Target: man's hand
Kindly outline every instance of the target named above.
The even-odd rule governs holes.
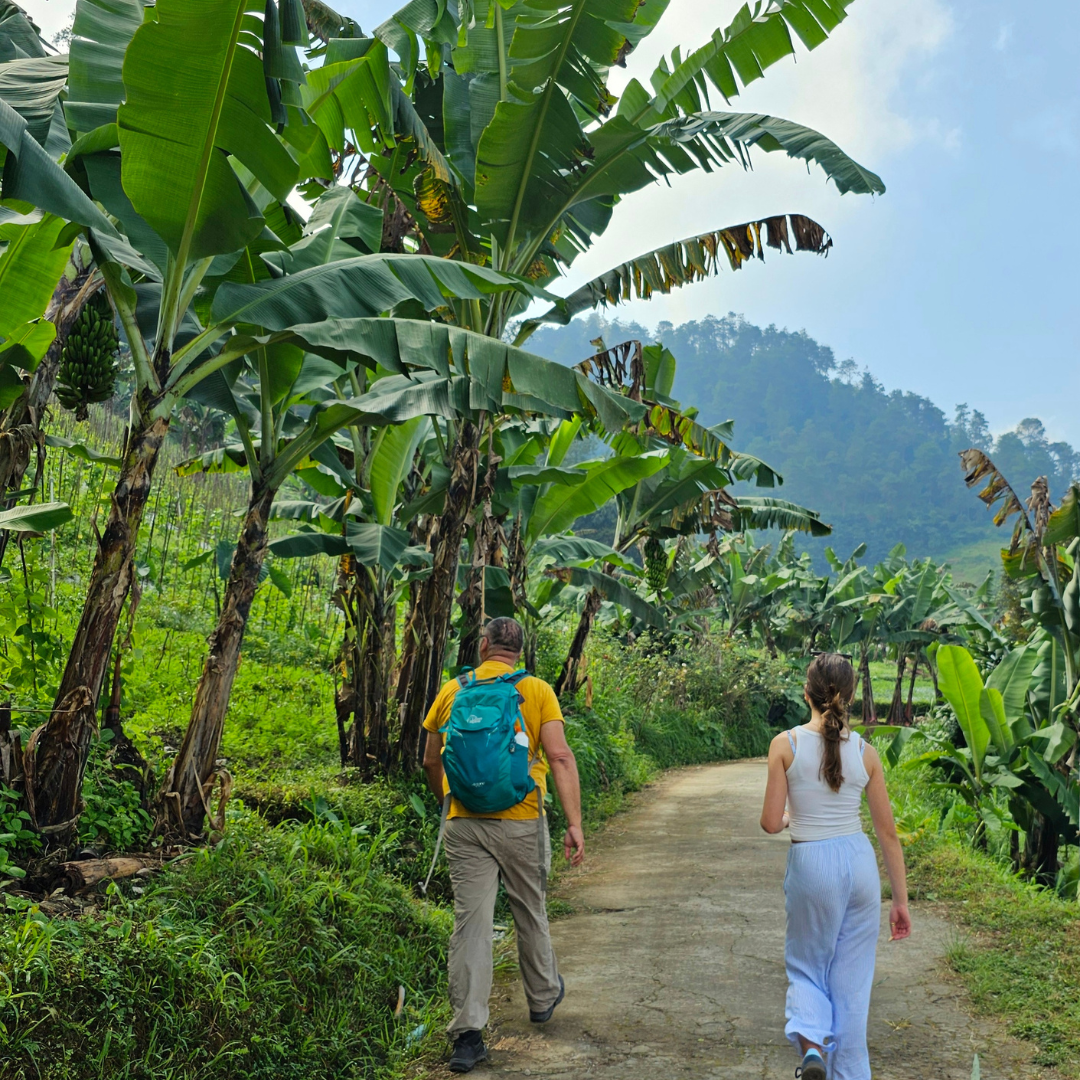
[[[582,830],[580,826],[569,826],[565,834],[564,841],[564,853],[571,866],[576,867],[582,863],[584,855],[584,839]]]

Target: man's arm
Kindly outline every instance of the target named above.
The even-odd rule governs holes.
[[[443,737],[442,732],[427,730],[423,764],[428,784],[440,805],[444,799],[444,773],[441,755],[443,744]]]
[[[541,725],[540,732],[540,741],[549,764],[555,785],[568,825],[564,840],[564,854],[574,867],[580,865],[584,856],[584,841],[582,826],[580,783],[574,755],[566,740],[563,722],[552,720]]]

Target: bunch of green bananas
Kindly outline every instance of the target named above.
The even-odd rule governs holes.
[[[645,541],[644,548],[646,580],[650,590],[656,593],[661,593],[666,584],[668,569],[668,559],[662,542],[657,536],[650,536]]]
[[[112,397],[115,387],[119,341],[108,302],[99,293],[83,307],[72,326],[64,345],[55,390],[56,396],[64,408],[75,411],[76,419],[83,420],[87,417],[87,405],[92,402],[102,402]]]

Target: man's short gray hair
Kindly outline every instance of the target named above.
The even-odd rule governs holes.
[[[489,643],[489,647],[493,647],[503,651],[520,654],[523,648],[524,638],[523,628],[515,619],[508,617],[498,617],[487,623],[484,629],[484,636]]]

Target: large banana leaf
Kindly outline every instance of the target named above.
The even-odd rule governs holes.
[[[403,530],[368,522],[349,520],[346,524],[346,536],[317,532],[306,532],[277,539],[269,543],[269,551],[277,558],[306,558],[321,554],[336,556],[351,554],[363,565],[370,567],[380,566],[390,573],[398,566],[407,551],[415,552],[417,561],[422,561],[422,553],[414,549],[410,551],[410,535]]]
[[[298,166],[269,126],[273,120],[262,60],[248,43],[253,39],[247,9],[263,12],[263,3],[252,0],[221,0],[210,5],[194,0],[158,0],[155,20],[142,23],[127,49],[122,70],[127,99],[118,110],[123,186],[136,210],[166,242],[182,267],[190,260],[241,249],[263,229],[263,219],[231,165],[229,154],[242,163],[278,201],[285,201],[298,176]]]
[[[817,163],[842,192],[870,193],[885,190],[879,177],[859,165],[823,134],[794,122],[761,114],[704,111],[663,121],[650,127],[639,126],[620,113],[566,148],[570,118],[558,112],[562,127],[551,137],[561,140],[558,147],[545,144],[529,183],[530,199],[519,209],[518,236],[531,239],[513,265],[518,271],[529,265],[540,245],[564,220],[580,246],[606,226],[613,201],[657,180],[703,168],[713,169],[734,162],[748,168],[751,146],[766,151],[782,150],[792,157]],[[492,156],[492,161],[477,158],[477,205],[483,220],[493,222],[497,237],[515,206],[506,200],[518,168]],[[481,142],[481,156],[490,132],[492,148],[520,141],[520,131],[512,126],[516,117],[501,124],[498,111]],[[581,160],[568,170],[563,159],[575,150]],[[566,243],[559,249],[564,258],[573,253]]]
[[[395,275],[412,260],[429,265],[463,292],[474,289],[468,276],[478,268],[425,257],[377,255],[329,264],[254,286],[222,285],[214,303],[218,326],[241,321],[286,329],[265,337],[236,336],[227,339],[221,353],[174,380],[177,392],[187,393],[204,375],[225,365],[221,358],[237,357],[256,348],[287,340],[323,355],[354,358],[402,375],[413,369],[411,378],[377,381],[366,400],[391,408],[396,422],[421,414],[455,417],[466,411],[511,409],[557,416],[594,415],[613,432],[642,419],[644,406],[591,381],[574,370],[486,336],[436,322],[382,318],[343,319],[324,314],[321,322],[288,325],[290,318],[314,314],[346,308],[344,296],[388,306],[423,293],[427,285],[412,274],[405,283]],[[198,346],[193,344],[175,354],[177,369]],[[426,396],[428,404],[414,412],[410,395]],[[481,281],[511,281],[498,274]],[[421,373],[437,378],[420,379]]]
[[[591,568],[573,567],[568,569],[557,571],[558,576],[579,587],[596,588],[605,598],[629,611],[636,619],[658,629],[665,629],[666,621],[661,611],[640,596],[616,577]]]
[[[552,558],[556,565],[565,566],[577,563],[607,562],[631,572],[638,572],[638,567],[608,545],[590,538],[569,534],[565,535],[541,537],[534,545],[532,551],[536,556]]]
[[[1001,696],[1007,721],[1011,725],[1018,719],[1023,717],[1027,706],[1027,696],[1033,673],[1039,658],[1037,648],[1022,646],[1010,651],[988,676],[986,686],[996,690]]]
[[[1063,499],[1060,507],[1051,514],[1043,533],[1043,541],[1045,545],[1066,544],[1080,535],[1080,483],[1074,482]]]
[[[393,113],[392,80],[386,46],[380,41],[369,38],[345,38],[330,42],[322,65],[310,73],[302,92],[305,109],[318,125],[331,148],[339,152],[345,149],[347,128],[363,141],[362,149],[370,152],[375,147],[370,135],[373,127],[389,135],[393,130]]]
[[[975,779],[981,783],[983,762],[991,737],[991,733],[982,712],[983,681],[971,656],[964,647],[953,645],[943,645],[938,648],[935,658],[938,666],[940,690],[952,708],[972,756]]]
[[[56,111],[58,99],[67,81],[67,58],[62,56],[19,59],[0,64],[0,97],[26,119],[31,134],[38,142],[45,146]]]
[[[0,0],[0,61],[29,57],[42,57],[47,55],[44,42],[40,35],[40,29],[19,5],[12,0]]]
[[[359,522],[351,519],[346,522],[346,541],[351,551],[361,564],[370,567],[379,566],[388,571],[392,571],[398,564],[403,554],[410,544],[409,532],[370,522]]]
[[[598,509],[626,488],[664,468],[668,459],[665,453],[649,453],[635,457],[614,457],[590,466],[586,482],[574,486],[556,485],[541,493],[534,506],[525,530],[525,544],[531,547],[541,536],[562,533],[578,519]]]
[[[699,109],[698,83],[703,72],[727,101],[739,94],[739,81],[744,86],[762,76],[766,68],[795,52],[791,34],[792,29],[808,50],[826,41],[828,35],[846,16],[851,0],[755,0],[752,8],[745,3],[729,27],[715,31],[708,44],[692,52],[680,63],[676,62],[671,68],[663,61],[652,78],[656,92],[653,108],[660,113],[671,104],[678,104],[687,112]]]
[[[482,267],[420,255],[381,254],[334,261],[274,280],[247,285],[228,282],[220,287],[214,299],[212,318],[218,324],[254,323],[273,331],[327,320],[379,315],[407,299],[416,299],[429,311],[445,305],[448,298],[479,299],[500,291],[519,290],[530,296],[546,295],[526,281]]]
[[[818,513],[788,501],[767,497],[741,496],[737,498],[739,529],[752,529],[775,528],[787,531],[792,530],[809,533],[813,536],[831,535],[831,526],[821,521]]]
[[[817,223],[801,215],[792,214],[726,227],[685,239],[646,253],[617,266],[584,284],[537,318],[524,323],[517,339],[519,344],[543,322],[565,324],[583,311],[637,299],[648,300],[656,293],[668,294],[673,289],[705,279],[719,272],[725,263],[733,270],[738,270],[753,257],[764,261],[766,247],[791,253],[794,239],[794,250],[826,254],[833,242]]]
[[[103,125],[116,123],[117,108],[125,97],[122,69],[125,51],[143,21],[143,0],[78,0],[72,31],[69,83],[65,109],[69,125],[76,131],[87,133]]]
[[[411,468],[417,448],[429,429],[429,425],[424,417],[417,417],[402,424],[388,428],[371,455],[369,467],[369,483],[376,522],[382,525],[389,525],[393,517],[394,508],[398,501],[401,485]]]
[[[29,225],[0,225],[0,240],[7,244],[0,258],[0,337],[7,340],[0,348],[0,363],[13,363],[30,370],[34,368],[55,335],[55,328],[44,320],[39,324],[44,333],[35,333],[36,347],[33,351],[14,347],[14,339],[22,325],[42,318],[55,288],[68,262],[71,244],[58,242],[66,223],[51,215],[45,215],[39,222]]]
[[[64,219],[98,230],[100,239],[119,238],[115,228],[102,212],[33,137],[24,118],[0,98],[0,146],[6,149],[0,181],[0,193],[4,199],[21,200]]]
[[[74,516],[68,504],[61,502],[51,502],[17,507],[4,511],[0,511],[0,529],[4,530],[24,532],[46,532],[57,528],[72,520]]]

